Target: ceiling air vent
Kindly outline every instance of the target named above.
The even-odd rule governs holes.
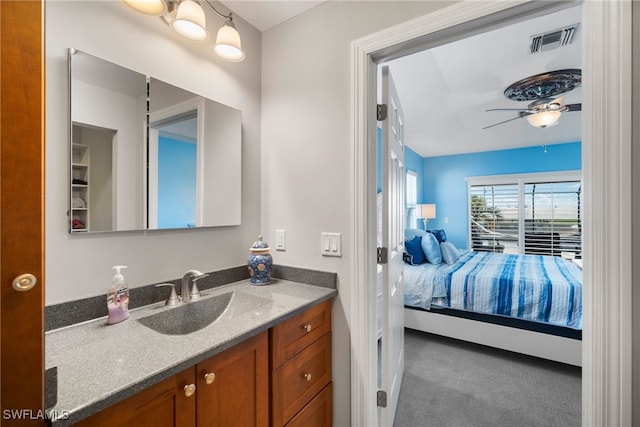
[[[534,54],[546,51],[570,44],[572,41],[578,28],[579,24],[574,24],[560,29],[536,35],[531,36],[530,52]]]

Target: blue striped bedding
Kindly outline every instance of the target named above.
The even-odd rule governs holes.
[[[441,264],[404,265],[405,305],[427,309],[434,305],[482,313],[502,315],[577,329],[582,329],[582,272],[576,265],[560,257],[536,255],[520,255],[484,252],[466,252],[453,265]]]

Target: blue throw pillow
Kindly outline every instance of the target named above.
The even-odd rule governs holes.
[[[422,236],[428,233],[426,230],[422,229],[407,228],[404,232],[404,236],[405,240],[410,240],[417,236],[423,237]]]
[[[457,261],[459,257],[459,253],[456,247],[449,241],[445,241],[440,243],[440,247],[443,261],[449,265],[453,264]]]
[[[439,243],[445,242],[447,239],[445,231],[442,229],[438,229],[440,230],[429,230],[429,232],[435,236]]]
[[[425,255],[422,248],[421,243],[422,238],[419,236],[417,236],[412,239],[405,241],[405,248],[410,257],[410,261],[409,263],[413,265],[422,264],[426,261]]]
[[[439,243],[436,237],[433,234],[429,233],[422,237],[421,244],[422,249],[429,263],[438,265],[442,263],[442,257]]]

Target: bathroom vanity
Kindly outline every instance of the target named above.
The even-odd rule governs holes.
[[[191,333],[168,335],[146,326],[139,320],[173,310],[160,303],[131,311],[131,318],[119,324],[108,326],[100,319],[48,332],[46,336],[46,365],[58,369],[58,398],[53,410],[60,416],[52,425],[107,426],[151,425],[158,426],[330,426],[332,421],[331,356],[331,302],[337,290],[278,279],[268,286],[251,286],[245,281],[222,286],[203,292],[203,300],[217,298],[232,293],[231,301],[222,314],[209,325]]]

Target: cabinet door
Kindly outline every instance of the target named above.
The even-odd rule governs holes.
[[[194,383],[194,369],[190,368],[155,385],[76,424],[77,426],[96,427],[122,427],[129,426],[134,427],[143,426],[166,427],[193,427],[195,423],[196,395],[186,396],[185,387]]]
[[[268,426],[269,418],[268,397],[268,336],[266,331],[259,335],[243,342],[201,363],[196,366],[197,386],[196,420],[198,426],[205,426],[209,427],[218,426],[231,427]]]

